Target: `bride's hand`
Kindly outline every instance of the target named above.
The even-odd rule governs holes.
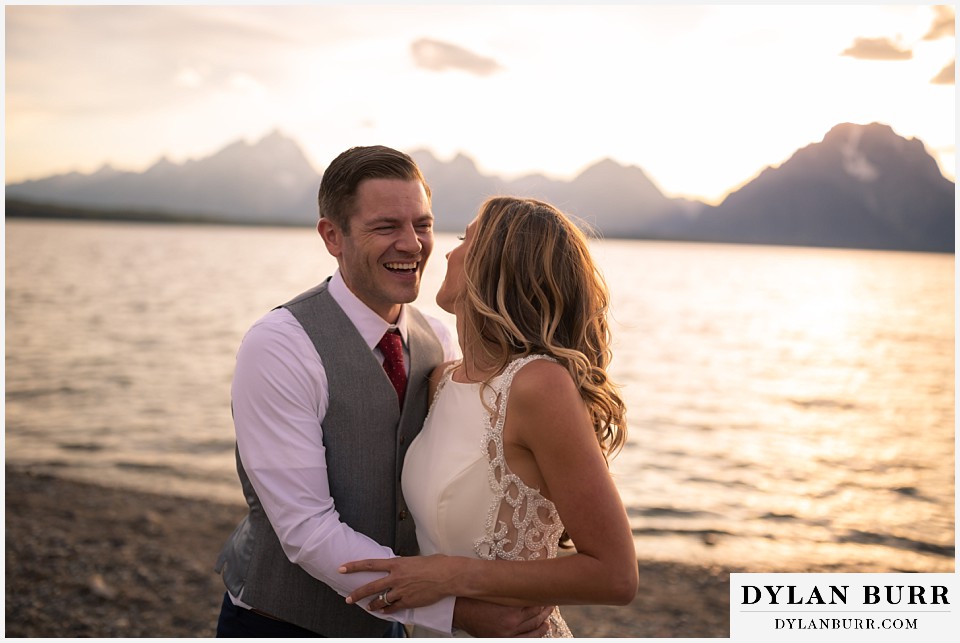
[[[368,611],[379,611],[390,614],[402,609],[421,607],[432,604],[447,596],[456,594],[454,585],[464,558],[440,555],[403,557],[387,559],[371,559],[349,562],[339,568],[339,573],[369,572],[387,572],[386,576],[355,589],[345,600],[349,603],[355,603],[367,597],[374,597],[367,607]]]

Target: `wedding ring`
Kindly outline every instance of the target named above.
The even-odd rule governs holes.
[[[382,592],[380,593],[379,598],[383,601],[386,606],[388,606],[392,605],[392,602],[387,599],[387,594],[390,590],[389,589]]]

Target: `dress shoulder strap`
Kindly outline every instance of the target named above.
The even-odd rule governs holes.
[[[538,354],[533,354],[518,358],[510,362],[493,385],[496,397],[496,416],[498,421],[491,423],[493,428],[499,433],[502,432],[503,422],[506,412],[508,398],[513,379],[517,372],[532,361],[542,359],[557,363],[556,359],[548,355]]]
[[[448,363],[445,367],[433,396],[430,402],[429,409],[432,409],[442,390],[446,384],[451,378],[454,369],[460,364],[462,360],[459,360]]]

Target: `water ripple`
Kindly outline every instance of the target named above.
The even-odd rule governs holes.
[[[899,567],[952,570],[954,527],[954,257],[941,255],[608,240],[592,242],[611,292],[613,351],[610,377],[623,387],[631,439],[611,465],[632,523],[648,551],[666,551],[670,537],[683,542],[674,552],[680,561],[705,548],[747,565],[767,546],[780,559],[883,570]],[[315,230],[12,220],[6,223],[6,463],[80,473],[87,478],[203,497],[238,499],[229,388],[238,344],[247,328],[266,311],[333,271],[337,263],[318,246]],[[419,307],[454,327],[453,320],[432,301],[445,273],[444,253],[458,243],[454,236],[440,234],[424,275]]]

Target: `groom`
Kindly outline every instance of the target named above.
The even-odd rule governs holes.
[[[420,429],[427,411],[427,377],[435,365],[456,356],[455,342],[442,324],[408,305],[416,299],[423,270],[434,243],[429,186],[410,156],[383,146],[350,148],[335,159],[326,170],[320,183],[318,231],[329,253],[337,258],[339,268],[331,278],[266,314],[248,330],[239,349],[231,394],[237,445],[237,468],[249,511],[224,546],[216,566],[227,587],[217,628],[217,636],[300,636],[357,637],[403,636],[403,628],[344,600],[349,592],[381,574],[338,574],[337,569],[345,561],[418,553],[414,527],[398,484],[405,451]],[[422,626],[448,634],[456,627],[477,636],[541,635],[550,609],[506,607],[452,596],[429,607],[405,610],[382,618]]]

